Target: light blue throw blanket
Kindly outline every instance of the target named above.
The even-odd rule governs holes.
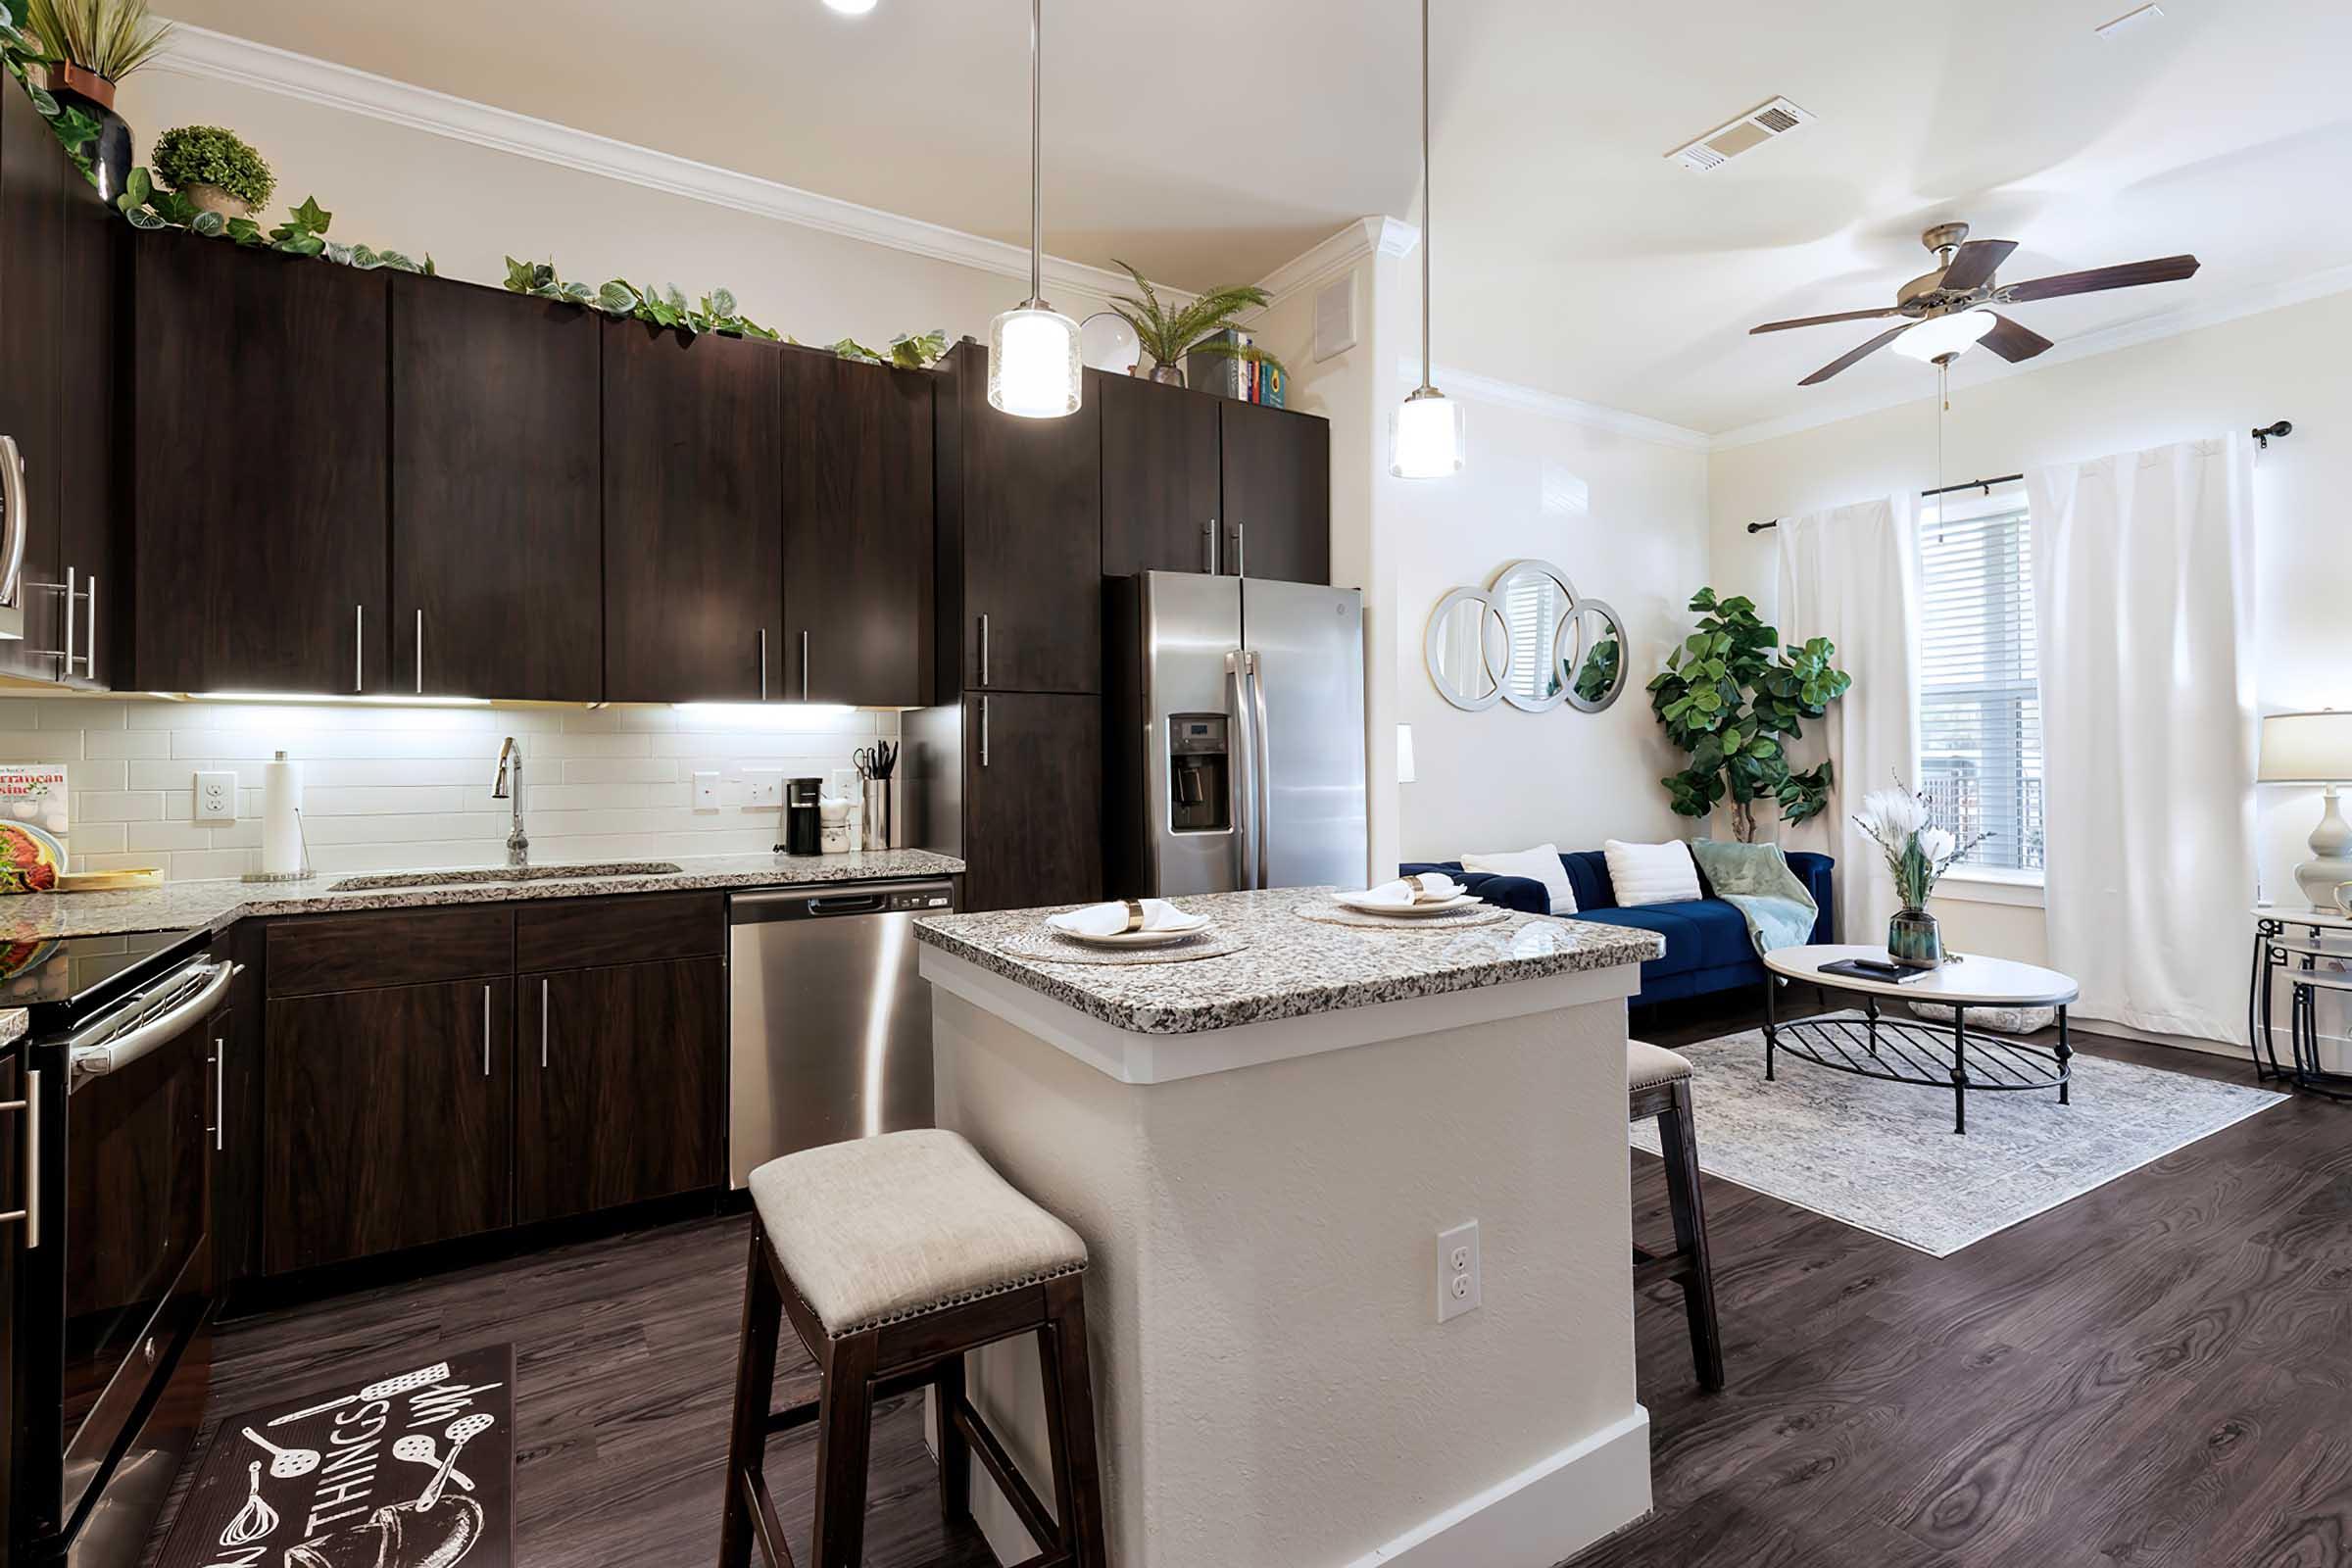
[[[1789,866],[1778,844],[1751,844],[1704,840],[1691,841],[1689,848],[1715,895],[1740,910],[1758,955],[1809,943],[1820,911],[1810,892]]]

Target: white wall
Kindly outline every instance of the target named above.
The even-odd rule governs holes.
[[[260,869],[263,764],[279,749],[304,765],[306,834],[315,865],[331,872],[500,863],[512,806],[490,795],[502,737],[516,735],[524,753],[524,802],[534,859],[546,862],[767,853],[779,837],[779,810],[746,806],[746,766],[832,780],[857,748],[898,733],[897,713],[793,707],[418,707],[40,698],[0,701],[0,763],[63,763],[69,771],[73,869],[159,867],[172,880],[233,876]],[[203,768],[237,772],[240,820],[229,825],[194,821],[194,773]],[[721,774],[720,807],[697,810],[691,801],[694,772]]]
[[[2150,343],[1955,390],[1945,428],[1944,471],[1952,482],[2292,419],[2298,432],[2258,458],[2256,469],[2258,701],[2264,710],[2352,706],[2352,527],[2345,522],[2345,497],[2352,494],[2352,382],[2336,351],[2352,340],[2352,293],[2340,293]],[[1770,612],[1778,584],[1772,534],[1747,535],[1745,523],[1936,483],[1936,409],[1932,399],[1713,454],[1708,469],[1712,570],[1719,587],[1749,593]],[[2320,814],[2316,790],[2258,790],[2260,873],[2267,893],[2282,902],[2300,899],[2290,874]],[[2038,910],[1943,903],[1938,906],[1959,943],[2033,962],[2045,954]]]

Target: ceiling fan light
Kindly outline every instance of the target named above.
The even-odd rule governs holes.
[[[1391,425],[1391,473],[1396,477],[1412,479],[1445,477],[1464,467],[1466,435],[1464,410],[1431,386],[1417,389],[1393,411]]]
[[[1994,329],[1998,321],[1990,312],[1972,310],[1923,320],[1906,330],[1889,345],[1897,353],[1923,363],[1933,363],[1946,356],[1963,353]]]
[[[1040,303],[1007,311],[996,317],[991,326],[987,397],[991,405],[1011,416],[1041,418],[1065,416],[1080,410],[1083,386],[1080,328],[1076,322]]]

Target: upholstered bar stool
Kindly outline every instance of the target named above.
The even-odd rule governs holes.
[[[1703,1389],[1720,1392],[1725,1383],[1721,1339],[1711,1273],[1695,1144],[1691,1065],[1686,1057],[1646,1043],[1628,1040],[1629,1120],[1658,1119],[1676,1250],[1660,1256],[1634,1248],[1636,1290],[1665,1278],[1679,1282],[1684,1293],[1696,1373]]]
[[[961,1137],[948,1131],[910,1131],[809,1150],[761,1165],[749,1178],[760,1223],[752,1237],[720,1549],[720,1568],[747,1568],[755,1543],[768,1564],[794,1568],[762,1468],[766,1438],[815,1421],[818,1428],[812,1568],[861,1568],[871,1411],[875,1400],[929,1386],[938,1401],[941,1511],[951,1522],[969,1517],[969,1456],[979,1457],[1042,1549],[1023,1568],[1105,1568],[1106,1551],[1082,1295],[1087,1249],[1071,1228],[1012,1189]],[[1054,1507],[1051,1514],[964,1394],[964,1353],[1024,1333],[1039,1338]],[[819,1367],[818,1397],[771,1415],[772,1386],[784,1318]]]

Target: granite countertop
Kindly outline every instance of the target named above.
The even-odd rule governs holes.
[[[361,875],[429,879],[434,871],[326,874],[296,883],[251,884],[232,879],[172,882],[149,889],[100,893],[32,895],[0,900],[0,942],[32,942],[70,937],[191,929],[219,931],[242,918],[404,908],[671,891],[772,887],[956,874],[965,870],[962,860],[919,849],[812,857],[770,855],[685,857],[666,862],[629,862],[631,868],[592,876],[544,878],[525,882],[466,882],[336,891],[338,885]],[[658,873],[635,868],[654,863],[679,865],[676,873]]]
[[[1662,955],[1663,939],[1651,931],[1513,912],[1500,922],[1445,932],[1364,930],[1309,921],[1295,913],[1300,906],[1327,902],[1328,887],[1176,898],[1177,907],[1212,916],[1218,931],[1250,942],[1240,954],[1193,961],[1151,964],[1052,963],[1005,952],[1005,940],[1035,937],[1051,909],[931,916],[916,922],[919,941],[1013,980],[1120,1029],[1146,1035],[1179,1035],[1635,963]]]

